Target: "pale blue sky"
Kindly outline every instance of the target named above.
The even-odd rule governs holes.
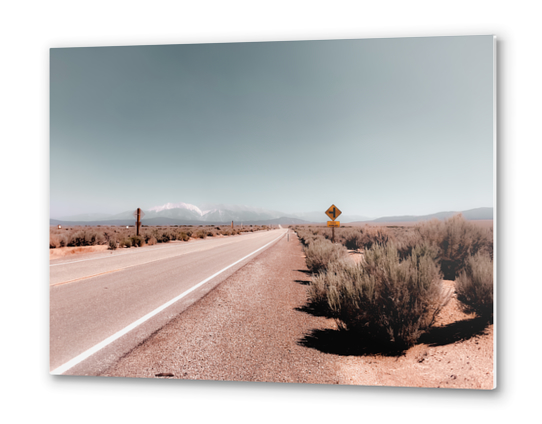
[[[145,209],[169,202],[242,204],[292,213],[325,210],[333,202],[346,214],[373,216],[420,214],[493,205],[493,36],[412,38],[216,44],[51,49],[51,146],[50,150],[51,218],[94,212],[116,213],[141,207]]]

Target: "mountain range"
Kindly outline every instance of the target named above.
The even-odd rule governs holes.
[[[182,202],[178,203],[168,203],[145,210],[141,222],[146,225],[228,225],[233,221],[238,224],[255,225],[288,225],[316,223],[324,223],[327,219],[323,212],[313,212],[289,214],[276,211],[239,205],[209,204],[195,205]],[[134,225],[134,211],[127,211],[119,214],[109,214],[93,213],[68,216],[61,219],[50,219],[50,225],[66,224],[71,225]],[[342,215],[339,219],[341,223],[376,222],[394,222],[419,221],[433,219],[445,219],[457,213],[457,211],[450,211],[421,216],[394,216],[373,218],[357,215]],[[485,219],[493,219],[493,208],[478,208],[461,212],[466,219],[476,220]]]

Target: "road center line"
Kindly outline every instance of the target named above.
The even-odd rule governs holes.
[[[131,267],[130,265],[129,267],[121,268],[113,270],[107,271],[101,273],[88,276],[86,276],[74,279],[62,282],[51,284],[50,287],[58,286],[76,282],[103,275],[120,271]],[[136,266],[138,265],[133,265]]]
[[[226,267],[189,289],[134,322],[123,329],[115,333],[101,342],[60,366],[50,372],[53,375],[60,375],[94,354],[148,320],[187,295],[203,285],[225,271],[246,259],[283,237],[286,233],[286,232],[275,239],[235,262]]]
[[[50,284],[50,287],[58,286],[84,280],[106,274],[115,272],[120,271],[134,267],[139,266],[145,265],[150,263],[159,261],[166,260],[193,253],[197,253],[202,251],[215,249],[215,248],[229,245],[234,243],[237,241],[233,241],[217,246],[204,246],[200,249],[181,253],[171,256],[160,258],[145,262],[135,264],[113,270],[106,271],[101,273],[81,277],[67,281]]]

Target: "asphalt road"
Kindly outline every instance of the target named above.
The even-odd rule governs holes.
[[[97,375],[207,293],[285,234],[287,230],[281,229],[235,236],[120,250],[84,256],[80,259],[66,259],[52,260],[50,264],[50,369],[52,374]]]

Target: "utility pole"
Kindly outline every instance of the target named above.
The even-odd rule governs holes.
[[[141,219],[145,214],[144,213],[140,208],[137,208],[133,215],[136,219],[136,235],[138,236],[140,235]]]
[[[137,208],[137,215],[136,226],[137,230],[136,235],[138,236],[140,235],[141,217],[141,209],[139,208]]]

